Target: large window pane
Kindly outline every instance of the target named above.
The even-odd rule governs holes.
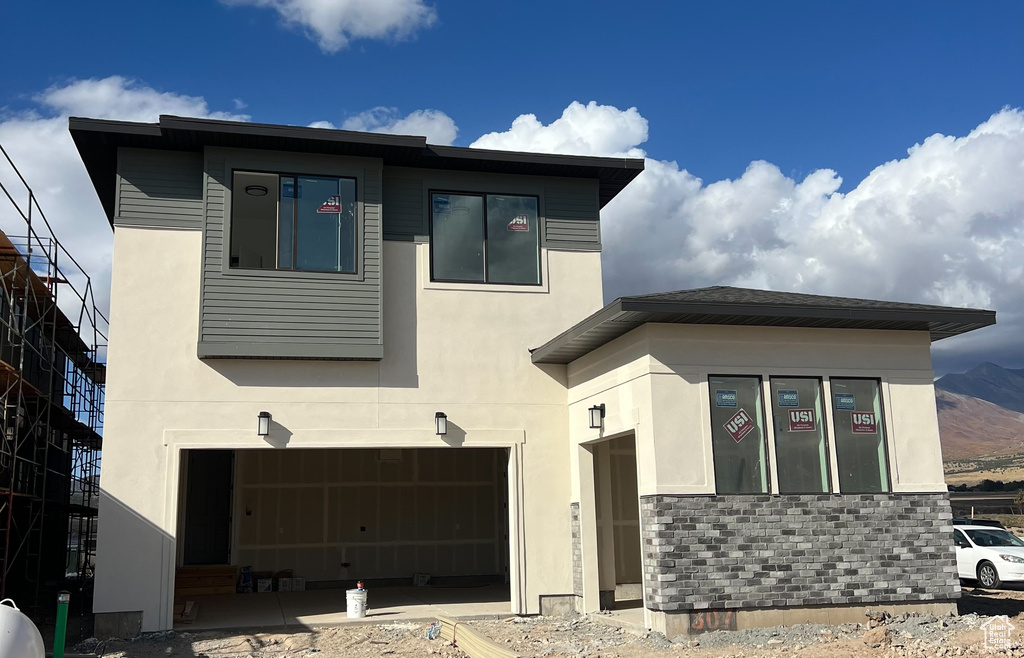
[[[487,279],[488,283],[535,284],[540,283],[538,202],[535,197],[488,195],[486,204],[487,216],[487,240],[486,249]]]
[[[884,426],[878,381],[859,379],[831,379],[833,421],[836,445],[836,457],[841,491],[853,493],[875,493],[888,491],[888,475],[887,470]]]
[[[816,378],[772,378],[771,385],[778,479],[780,493],[824,493],[829,491],[820,380]]]
[[[355,184],[351,179],[311,177],[297,177],[296,199],[296,236],[295,257],[296,269],[355,273]]]
[[[250,172],[234,172],[233,178],[231,228],[231,267],[245,268],[319,271],[355,273],[357,269],[356,183],[354,179],[327,177],[297,176]]]
[[[278,176],[274,174],[235,172],[233,180],[230,257],[230,267],[257,269],[275,269],[277,264],[278,184]]]
[[[484,282],[484,205],[482,196],[447,194],[431,194],[432,226],[431,244],[432,254],[432,279],[444,281],[463,281]]]
[[[768,487],[761,382],[759,377],[729,377],[709,376],[712,434],[716,484],[717,494],[767,493]]]

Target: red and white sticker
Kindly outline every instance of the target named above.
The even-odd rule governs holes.
[[[755,425],[753,421],[744,409],[739,409],[723,426],[737,444],[748,434],[754,429]]]
[[[338,195],[333,195],[318,208],[317,213],[325,214],[342,212],[341,203],[341,197]]]
[[[875,414],[872,412],[856,412],[851,412],[851,425],[852,433],[861,434],[877,434],[877,423]]]
[[[788,411],[789,419],[789,431],[793,432],[806,431],[816,431],[816,424],[814,411],[810,409],[792,409]]]
[[[522,214],[516,216],[508,223],[507,228],[508,231],[530,231],[528,215]]]

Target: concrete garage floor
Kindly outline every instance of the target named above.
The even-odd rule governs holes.
[[[389,587],[368,590],[368,611],[364,619],[347,619],[346,614],[346,594],[344,589],[330,589],[233,595],[198,596],[192,598],[199,606],[195,621],[191,623],[175,623],[174,630],[189,631],[224,629],[332,626],[355,623],[390,623],[398,621],[431,620],[440,615],[463,618],[506,616],[511,614],[510,591],[504,584],[483,587],[467,588]]]

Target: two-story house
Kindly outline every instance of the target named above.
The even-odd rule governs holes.
[[[870,605],[950,607],[958,593],[933,396],[930,342],[995,322],[993,312],[721,288],[627,298],[602,306],[600,209],[643,170],[643,160],[515,153],[428,145],[423,138],[161,116],[156,124],[71,118],[70,130],[115,233],[95,607],[98,617],[139,614],[144,631],[171,628],[176,567],[219,563],[271,572],[290,569],[312,588],[362,580],[387,584],[429,573],[436,582],[507,582],[510,612],[531,615],[569,604],[586,613],[611,604],[617,589],[642,591],[646,623],[674,637],[705,611],[731,610],[738,626],[783,621],[782,614],[825,608],[839,614]]]

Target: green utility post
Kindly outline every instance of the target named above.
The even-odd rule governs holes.
[[[53,658],[64,658],[66,628],[68,613],[68,606],[71,594],[67,591],[60,591],[58,597],[58,603],[56,624],[53,651]]]

